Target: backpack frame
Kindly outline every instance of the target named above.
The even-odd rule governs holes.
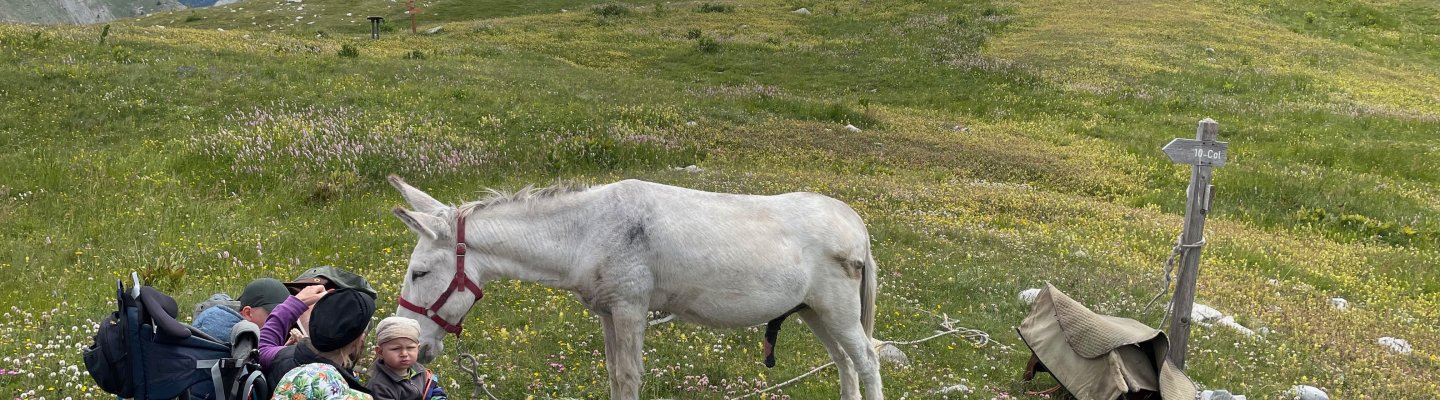
[[[95,343],[82,351],[87,369],[101,389],[126,399],[145,400],[178,399],[187,400],[264,400],[270,398],[270,389],[258,366],[258,334],[248,330],[239,330],[231,335],[234,343],[228,344],[176,320],[164,310],[154,309],[161,296],[173,304],[173,299],[149,288],[142,291],[137,274],[131,273],[135,284],[127,291],[122,281],[117,281],[117,310],[105,318],[95,336]]]

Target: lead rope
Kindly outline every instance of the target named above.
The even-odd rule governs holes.
[[[1169,289],[1173,281],[1173,274],[1177,260],[1181,258],[1185,253],[1192,249],[1197,249],[1205,245],[1207,241],[1203,237],[1197,242],[1190,244],[1183,244],[1180,237],[1177,237],[1175,246],[1173,247],[1172,252],[1163,264],[1164,268],[1162,273],[1163,281],[1159,292],[1146,305],[1140,312],[1143,313],[1150,311],[1151,307],[1155,305],[1157,300],[1169,293]],[[1168,306],[1157,323],[1156,327],[1162,326],[1169,317],[1172,310]]]
[[[926,342],[947,335],[958,334],[968,339],[977,347],[993,344],[1002,349],[1014,353],[1014,349],[990,338],[989,334],[980,330],[961,327],[954,325],[960,321],[952,319],[946,314],[939,315],[923,309],[913,308],[917,310],[941,318],[940,327],[945,329],[932,335],[921,339],[906,341],[882,341],[881,344],[900,345],[914,345]],[[728,397],[727,400],[739,400],[757,396],[788,386],[835,364],[831,361],[814,368],[800,375],[778,384],[742,395],[735,397]],[[876,363],[880,362],[877,357]]]
[[[486,376],[479,373],[479,367],[480,363],[478,358],[461,348],[459,349],[459,366],[461,370],[469,374],[476,387],[473,395],[478,398],[482,390],[491,400],[500,400],[489,391],[485,380]]]

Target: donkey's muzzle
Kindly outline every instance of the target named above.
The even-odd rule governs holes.
[[[422,344],[418,356],[418,361],[422,364],[429,364],[433,361],[436,356],[438,352],[429,344]]]

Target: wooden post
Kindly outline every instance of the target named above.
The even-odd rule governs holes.
[[[1192,175],[1188,189],[1184,224],[1179,243],[1183,250],[1180,260],[1180,270],[1171,309],[1174,314],[1169,334],[1170,342],[1169,357],[1182,371],[1185,367],[1185,361],[1191,325],[1191,315],[1195,294],[1201,251],[1204,240],[1204,230],[1205,218],[1209,210],[1213,188],[1211,184],[1212,168],[1225,165],[1228,147],[1227,143],[1217,141],[1219,127],[1217,121],[1207,118],[1198,123],[1195,140],[1176,139],[1162,149],[1174,162],[1192,164]]]
[[[421,10],[414,5],[414,0],[407,0],[406,7],[407,5],[407,12],[410,16],[411,22],[412,34],[416,34],[416,16]]]

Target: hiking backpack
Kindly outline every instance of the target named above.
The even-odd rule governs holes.
[[[122,282],[117,282],[117,309],[102,320],[91,345],[82,351],[87,370],[102,390],[128,399],[145,400],[173,399],[206,400],[269,400],[270,389],[258,367],[258,327],[245,320],[233,327],[229,345],[175,319],[176,304],[174,299],[148,286],[140,286],[137,274],[132,274],[135,285],[127,290]]]

